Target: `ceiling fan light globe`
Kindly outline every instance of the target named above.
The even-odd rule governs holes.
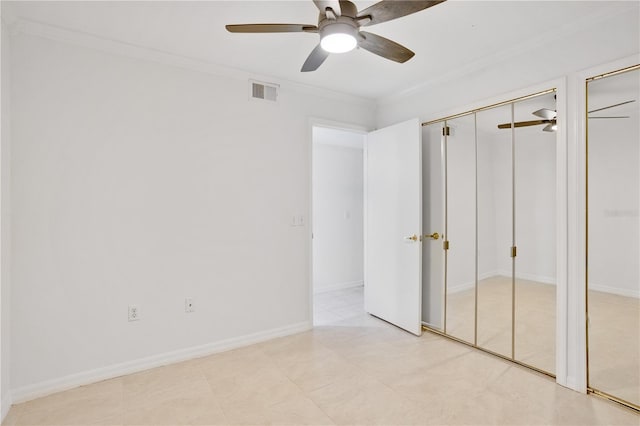
[[[344,53],[353,50],[357,45],[356,35],[357,33],[357,28],[352,24],[337,22],[325,26],[320,30],[321,39],[320,46],[326,51],[332,53]]]
[[[321,43],[322,48],[326,51],[332,53],[344,53],[348,52],[352,50],[356,47],[357,43],[356,39],[352,35],[348,34],[337,33],[328,35],[322,38]]]

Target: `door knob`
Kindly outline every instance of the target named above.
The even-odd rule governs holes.
[[[440,236],[439,233],[435,232],[429,235],[425,235],[426,238],[430,238],[434,240],[438,240]]]
[[[414,241],[418,241],[418,236],[414,234],[415,235],[405,237],[406,240],[410,240],[416,242]]]

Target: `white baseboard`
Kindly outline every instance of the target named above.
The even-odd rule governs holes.
[[[275,338],[299,333],[312,329],[312,322],[307,321],[287,326],[246,335],[208,344],[173,351],[113,365],[99,368],[33,384],[11,390],[11,403],[19,403],[69,389],[121,376],[208,355],[233,349],[269,340]],[[5,408],[3,400],[2,409],[4,413]]]
[[[633,298],[640,298],[640,290],[631,289],[627,289],[616,287],[608,286],[590,282],[588,285],[589,290],[607,293]]]
[[[314,294],[325,293],[325,292],[341,290],[358,287],[365,285],[363,281],[352,281],[350,282],[345,282],[327,285],[314,286],[314,291],[313,289]]]
[[[10,391],[7,395],[3,396],[1,402],[0,401],[1,406],[0,415],[0,423],[3,422],[9,411],[13,403],[11,394]]]

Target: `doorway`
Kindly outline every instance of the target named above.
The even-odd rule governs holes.
[[[313,322],[315,326],[340,324],[345,325],[354,324],[364,318],[364,221],[363,206],[364,188],[363,153],[366,133],[362,131],[313,125],[312,130],[312,273],[313,293]]]

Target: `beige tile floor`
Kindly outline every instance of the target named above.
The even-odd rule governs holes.
[[[323,324],[311,331],[235,350],[114,379],[56,394],[14,406],[3,424],[10,425],[174,425],[249,424],[442,425],[485,424],[640,425],[640,417],[628,410],[596,397],[580,394],[556,385],[552,380],[447,339],[428,333],[418,338],[363,313],[361,304],[358,313],[343,320],[337,313],[334,323],[326,312]]]

